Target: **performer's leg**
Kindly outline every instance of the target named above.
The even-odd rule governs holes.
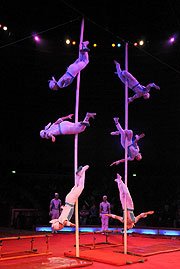
[[[133,133],[133,131],[131,130],[125,130],[125,135],[126,135],[129,142],[132,143]]]
[[[125,76],[124,76],[121,68],[119,63],[116,61],[113,62],[115,63],[118,76],[123,83],[125,83]]]
[[[56,219],[60,216],[57,217],[57,211],[56,213],[57,210],[52,209],[52,211],[51,220]],[[55,228],[54,230],[53,225],[51,225],[52,233],[56,232],[55,231]]]
[[[115,117],[114,119],[115,123],[117,129],[121,135],[121,144],[124,148],[125,146],[125,132],[122,128],[119,122],[119,118]]]
[[[85,171],[90,167],[87,165],[85,166],[84,166],[76,176],[75,182],[75,186],[71,189],[70,193],[67,195],[65,200],[66,202],[71,204],[75,204],[76,201],[82,192],[84,188],[85,180]]]
[[[105,216],[105,230],[108,230],[108,226],[109,218],[108,216]]]
[[[71,134],[75,134],[83,132],[85,130],[86,126],[80,123],[81,122],[75,123],[74,123],[67,121],[63,121],[61,124],[61,133],[64,135]]]
[[[122,71],[122,75],[126,81],[127,78],[128,83],[128,87],[131,89],[136,85],[140,83],[136,80],[136,78],[131,75],[133,74],[130,74],[130,73],[126,71]]]
[[[78,72],[79,72],[83,69],[85,68],[89,61],[88,62],[88,57],[84,57],[83,59],[85,60],[82,60],[79,58],[72,64],[68,67],[67,72],[71,74],[74,78],[76,76]],[[86,54],[88,55],[87,51],[86,53],[83,54],[87,55]]]
[[[95,115],[96,117],[96,113],[91,113],[87,112],[85,117],[83,121],[83,122],[80,123],[86,126],[90,126],[89,121],[90,118],[93,118],[93,120]]]
[[[57,219],[59,218],[59,210],[55,210],[54,218]]]
[[[78,72],[79,72],[86,67],[89,62],[89,57],[88,52],[84,51],[80,51],[80,54],[78,59],[72,64],[68,67],[67,72],[68,72],[74,77],[76,76]],[[86,45],[86,49],[89,43],[90,42],[86,41],[82,43]]]
[[[129,191],[127,187],[123,182],[121,179],[122,178],[118,175],[120,174],[117,174],[117,179],[114,180],[118,183],[119,195],[120,195],[120,199],[122,206],[123,210],[125,207],[125,199],[126,197],[127,204],[127,208],[132,209],[134,209],[134,205]]]
[[[101,218],[102,226],[102,231],[105,231],[105,217],[103,213]]]

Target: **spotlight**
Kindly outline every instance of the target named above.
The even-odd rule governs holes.
[[[139,44],[136,42],[135,41],[134,46],[137,46]]]
[[[12,174],[16,174],[16,171],[14,170],[11,171]]]
[[[71,43],[74,45],[76,45],[76,42],[74,41]]]
[[[7,26],[4,26],[3,29],[5,31],[7,31]]]
[[[94,42],[93,47],[97,47],[97,44],[95,43]]]
[[[121,47],[121,44],[119,43],[118,42],[117,47]]]
[[[139,43],[140,46],[143,46],[144,45],[144,41],[142,40],[140,40]]]
[[[66,39],[66,44],[69,45],[70,43],[70,39]]]
[[[137,174],[133,173],[133,177],[137,176],[135,175]]]
[[[39,36],[35,35],[34,36],[34,40],[37,42],[41,41],[40,40]]]
[[[115,47],[115,44],[113,42],[112,47]]]
[[[175,39],[174,37],[171,37],[169,40],[170,43],[174,43]]]

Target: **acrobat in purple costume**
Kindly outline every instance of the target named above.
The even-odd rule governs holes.
[[[146,87],[141,85],[130,73],[124,70],[123,72],[121,69],[120,64],[116,61],[113,62],[115,63],[117,72],[115,72],[123,83],[125,84],[126,79],[128,83],[128,87],[134,91],[135,95],[129,98],[128,99],[128,103],[130,103],[134,101],[136,99],[142,97],[145,99],[149,99],[150,98],[150,94],[149,93],[151,88],[153,87],[158,90],[160,90],[160,87],[155,84],[156,83],[151,83],[146,86]]]
[[[114,119],[116,127],[118,131],[112,132],[111,131],[111,135],[121,135],[121,144],[125,149],[125,138],[127,138],[128,155],[128,159],[129,161],[133,161],[135,159],[140,160],[142,159],[142,155],[141,155],[139,147],[137,143],[139,140],[145,136],[145,134],[137,135],[135,135],[135,139],[133,142],[133,131],[131,130],[123,130],[119,122],[119,118],[115,117]],[[113,164],[119,165],[117,164],[125,162],[125,159],[121,159],[121,160],[116,161],[111,164],[110,166],[115,165]]]
[[[89,165],[85,165],[84,167],[81,166],[79,167],[77,172],[76,173],[75,185],[67,195],[65,199],[65,206],[64,206],[62,211],[61,214],[58,219],[51,220],[50,223],[52,224],[52,228],[57,231],[58,230],[60,230],[65,227],[63,226],[68,226],[75,227],[76,225],[70,222],[70,220],[74,212],[74,206],[77,200],[82,192],[84,188],[85,180],[85,173],[86,171],[89,167]]]
[[[74,123],[67,121],[63,121],[66,119],[72,119],[73,114],[71,114],[67,116],[59,118],[56,122],[51,125],[51,121],[45,128],[45,129],[40,131],[40,136],[43,138],[48,139],[52,139],[52,142],[55,142],[56,138],[54,137],[60,135],[77,134],[83,132],[86,128],[86,126],[90,126],[89,121],[90,118],[95,118],[93,117],[97,114],[95,113],[91,113],[87,112],[84,120],[80,122]]]
[[[76,76],[80,71],[86,67],[89,62],[89,58],[88,53],[90,50],[87,46],[89,43],[89,41],[83,41],[80,47],[80,55],[78,59],[72,64],[68,67],[66,72],[57,82],[53,76],[51,81],[50,79],[49,82],[49,88],[52,90],[56,91],[60,88],[63,88],[69,86],[73,81]]]
[[[106,216],[111,217],[115,219],[117,219],[121,222],[124,223],[124,216],[125,204],[125,200],[126,198],[127,208],[127,228],[130,229],[137,223],[140,218],[145,218],[149,215],[153,214],[154,212],[155,211],[150,211],[143,213],[142,213],[135,217],[133,211],[134,213],[134,204],[127,186],[124,184],[119,174],[117,174],[117,179],[116,177],[115,182],[117,182],[119,191],[120,199],[123,210],[123,217],[112,214],[105,214]]]

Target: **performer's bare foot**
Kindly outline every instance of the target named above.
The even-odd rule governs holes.
[[[147,211],[149,212],[141,213],[143,218],[146,218],[148,214],[149,215],[155,214],[154,213],[154,211]]]
[[[144,133],[143,133],[139,135],[135,135],[135,138],[138,140],[146,136],[145,135]]]
[[[132,102],[133,102],[133,101],[132,97],[129,97],[128,100],[128,104]]]
[[[114,181],[118,183],[121,183],[122,182],[122,178],[117,172],[117,177]]]
[[[113,119],[115,122],[115,124],[117,124],[119,120],[119,118],[118,117],[114,117]]]
[[[154,88],[158,90],[160,90],[160,87],[155,84],[154,83]]]
[[[154,211],[149,211],[144,214],[150,215],[154,214]]]
[[[81,176],[83,172],[85,172],[89,167],[89,165],[84,165],[86,166],[80,166],[77,171],[76,174],[77,175]]]
[[[90,113],[88,111],[86,115],[90,118],[92,117],[94,120],[94,116],[96,116],[96,113]]]
[[[68,115],[68,118],[71,119],[73,119],[71,118],[75,115],[73,114]]]
[[[120,64],[115,60],[114,59],[114,63],[120,67]]]
[[[119,131],[116,131],[114,132],[109,133],[112,135],[119,135]]]

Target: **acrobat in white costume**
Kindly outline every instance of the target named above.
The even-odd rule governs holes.
[[[71,84],[78,73],[79,72],[86,67],[89,62],[89,58],[88,53],[90,50],[87,46],[89,43],[89,41],[85,41],[84,43],[83,41],[80,47],[80,55],[78,59],[72,64],[68,67],[66,72],[57,82],[53,76],[51,81],[50,79],[49,82],[49,88],[52,90],[56,91],[60,88],[63,88],[68,86]]]
[[[74,206],[76,201],[82,192],[84,188],[85,180],[85,174],[86,170],[90,167],[87,165],[83,167],[81,166],[79,167],[76,173],[75,185],[68,194],[65,199],[65,205],[59,218],[57,219],[51,220],[50,223],[52,224],[52,228],[57,231],[63,228],[65,227],[63,226],[68,226],[75,227],[75,224],[71,223],[70,220],[73,214],[74,210]]]
[[[133,142],[133,131],[131,130],[123,130],[120,124],[119,123],[119,118],[115,117],[114,120],[118,131],[114,132],[111,132],[111,135],[121,135],[121,144],[125,149],[125,138],[127,137],[128,156],[128,160],[132,161],[133,160],[136,158],[137,160],[141,160],[142,158],[142,156],[140,152],[139,147],[137,143],[139,140],[145,136],[145,134],[137,135],[135,135],[135,139]],[[111,164],[110,166],[115,165],[113,164],[119,165],[117,164],[125,162],[125,159],[121,159],[121,160],[116,161]]]
[[[146,87],[141,85],[130,73],[124,70],[123,72],[121,69],[120,64],[116,61],[114,61],[116,68],[118,76],[123,83],[125,84],[126,78],[128,82],[128,87],[134,91],[135,95],[129,98],[128,99],[128,103],[130,103],[134,101],[136,99],[142,97],[145,99],[149,99],[150,98],[150,94],[149,93],[151,88],[153,87],[158,90],[160,90],[160,87],[155,84],[156,83],[151,83],[146,86]]]
[[[150,211],[143,213],[142,213],[135,217],[133,212],[134,210],[134,205],[129,191],[127,187],[123,182],[121,178],[122,178],[118,173],[117,175],[117,179],[116,177],[115,182],[117,182],[119,191],[120,199],[122,206],[124,212],[125,208],[125,200],[126,198],[127,208],[127,228],[130,229],[137,223],[140,218],[145,218],[149,215],[153,214],[154,212],[155,211]],[[111,218],[117,219],[123,223],[124,223],[124,215],[123,213],[123,217],[112,214],[105,214],[109,217],[113,217]]]
[[[45,128],[45,129],[40,131],[40,136],[43,138],[48,139],[52,139],[52,142],[55,142],[56,138],[54,137],[58,135],[77,134],[83,132],[86,128],[86,126],[90,126],[89,121],[90,118],[95,118],[93,117],[97,114],[95,113],[91,113],[87,112],[85,118],[82,122],[73,123],[68,121],[63,121],[66,119],[72,119],[73,114],[60,118],[54,123],[51,126],[51,123],[48,124]]]

